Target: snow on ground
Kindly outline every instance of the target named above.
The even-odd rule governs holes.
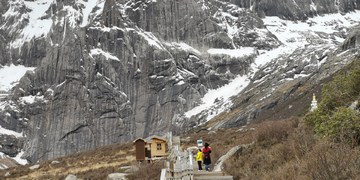
[[[89,29],[94,29],[105,32],[110,32],[112,30],[116,31],[121,30],[119,31],[123,31],[125,30],[116,26],[112,26],[114,27],[89,27]]]
[[[229,37],[229,38],[233,39],[234,36],[238,33],[239,29],[236,22],[238,21],[238,17],[233,16],[231,13],[239,13],[246,10],[245,8],[241,8],[235,5],[229,4],[228,3],[227,8],[231,8],[226,11],[225,13],[221,7],[213,16],[216,19],[218,19],[220,23],[218,25],[227,30],[227,34]]]
[[[91,57],[93,55],[101,55],[105,56],[107,60],[110,59],[111,59],[115,60],[120,61],[117,57],[112,55],[108,52],[106,52],[101,49],[97,49],[99,48],[95,49],[92,49],[90,52]]]
[[[301,47],[307,44],[306,39],[304,36],[313,34],[313,32],[323,32],[329,34],[336,32],[339,27],[349,27],[357,25],[360,20],[360,11],[357,11],[349,13],[345,15],[341,15],[340,13],[334,14],[330,14],[322,16],[318,16],[313,18],[309,18],[306,22],[295,22],[287,20],[283,20],[277,17],[267,17],[263,19],[264,23],[267,27],[267,29],[273,33],[280,41],[288,46],[295,47]],[[342,43],[344,39],[338,37],[335,38]]]
[[[66,16],[65,17],[65,18],[69,24],[71,28],[75,28],[76,27],[81,16],[81,13],[77,10],[75,9],[71,6],[65,6],[64,5],[63,10],[67,12]],[[66,33],[64,31],[64,37]]]
[[[3,164],[0,163],[0,169],[7,169],[9,167],[7,165]]]
[[[11,159],[13,159],[19,163],[19,164],[24,165],[28,164],[28,161],[25,159],[23,159],[21,158],[24,153],[24,151],[22,151],[15,157]]]
[[[162,44],[158,39],[158,38],[154,36],[151,32],[147,32],[143,31],[145,32],[140,31],[136,31],[138,34],[144,37],[144,39],[148,41],[149,45],[151,45],[158,48],[159,49],[165,49],[162,45]],[[128,27],[127,29],[129,29]]]
[[[214,106],[215,99],[216,100],[223,100],[226,102],[230,102],[230,97],[235,95],[241,92],[250,82],[247,76],[238,76],[238,77],[234,79],[228,84],[217,89],[211,90],[210,89],[206,95],[201,99],[202,104],[185,113],[185,117],[190,117],[194,115],[198,114],[204,110],[209,109]],[[208,116],[206,120],[209,120],[219,114],[217,113],[212,113],[214,114]],[[223,107],[222,105],[222,110],[218,110],[219,113],[224,111],[228,106],[225,102]]]
[[[17,84],[18,84],[20,79],[23,77],[28,70],[32,71],[36,68],[34,67],[26,67],[21,65],[17,66],[16,66],[12,64],[10,66],[6,66],[0,67],[0,91],[8,91]]]
[[[45,19],[41,18],[46,15],[46,11],[50,9],[50,5],[56,0],[38,0],[34,1],[23,1],[22,3],[31,11],[22,15],[19,20],[19,23],[16,23],[13,27],[12,33],[18,31],[18,24],[24,21],[25,19],[29,21],[25,27],[21,30],[19,38],[10,43],[10,48],[17,48],[21,46],[26,42],[30,41],[34,38],[40,38],[45,36],[50,30],[52,26],[53,22],[51,18]],[[100,12],[101,14],[105,1],[103,0],[79,0],[75,3],[83,4],[85,7],[82,12],[82,14],[71,6],[64,6],[63,10],[67,11],[66,19],[70,24],[72,28],[76,27],[81,16],[82,16],[82,21],[80,27],[86,26],[89,22],[89,16],[91,15],[91,11],[97,6],[101,11]],[[5,19],[9,17],[18,15],[18,4],[14,3],[4,15]],[[99,10],[93,14],[99,14]],[[62,18],[61,23],[64,22]]]
[[[45,15],[45,13],[49,8],[52,3],[52,1],[46,0],[38,0],[33,2],[31,1],[24,1],[24,5],[25,4],[27,8],[31,10],[32,11],[28,13],[23,15],[20,20],[21,22],[24,18],[28,19],[29,23],[27,25],[21,32],[20,38],[12,42],[10,45],[12,48],[16,48],[22,46],[25,42],[29,42],[30,40],[34,38],[38,38],[48,33],[49,32],[52,25],[52,20],[50,19],[41,19],[41,17]],[[13,15],[18,13],[16,8],[9,8],[8,12],[5,13],[5,18],[9,15]]]
[[[260,51],[260,55],[258,56],[257,57],[252,65],[251,64],[252,71],[255,75],[255,72],[259,70],[262,66],[266,64],[272,60],[279,57],[283,55],[287,55],[292,53],[295,49],[295,48],[289,46],[283,45],[275,49],[273,49],[269,51]]]
[[[22,165],[24,165],[28,164],[28,161],[26,159],[22,159],[21,157],[24,153],[24,151],[22,151],[15,157],[10,157],[10,156],[3,154],[5,153],[0,152],[0,158],[3,159],[7,158],[15,160],[16,162]],[[1,164],[0,167],[0,169],[5,169],[9,168],[4,164]]]
[[[41,101],[44,100],[44,96],[38,96],[40,95],[34,96],[31,95],[29,96],[20,97],[19,100],[22,102],[20,103],[26,104],[24,103],[28,104],[31,104],[37,101]]]
[[[201,104],[198,106],[185,113],[185,116],[189,118],[194,115],[198,114],[205,110],[218,109],[212,113],[208,113],[207,121],[211,120],[212,118],[216,116],[220,113],[227,110],[232,104],[230,97],[234,96],[240,93],[250,82],[249,78],[253,75],[249,74],[250,75],[239,76],[231,81],[230,83],[217,89],[209,90],[204,96],[201,100]],[[252,64],[252,68],[253,68],[255,72],[263,65],[269,62],[273,59],[281,55],[291,53],[293,50],[293,48],[284,46],[281,46],[277,48],[269,51],[265,51],[260,55],[256,57],[254,64]],[[215,102],[217,100],[222,100],[220,107],[215,107],[218,106]]]
[[[3,128],[0,126],[0,134],[3,135],[13,135],[17,138],[23,137],[23,134],[22,133],[18,133],[14,131]]]
[[[221,54],[228,55],[232,57],[236,57],[237,58],[242,57],[256,53],[255,52],[255,48],[253,47],[243,47],[239,49],[208,49],[207,51],[208,53],[213,55],[214,54]]]
[[[208,113],[207,122],[232,105],[230,98],[231,97],[239,93],[250,83],[250,79],[260,67],[278,57],[291,54],[295,50],[300,47],[304,47],[308,43],[305,36],[308,34],[317,35],[313,32],[324,32],[328,34],[336,32],[338,27],[349,27],[357,25],[360,20],[360,11],[354,11],[356,12],[349,13],[345,15],[335,14],[326,15],[313,18],[309,18],[309,20],[305,22],[300,22],[296,23],[291,21],[283,20],[277,17],[265,17],[263,20],[268,30],[274,34],[283,44],[283,45],[275,49],[268,51],[259,51],[260,55],[256,58],[254,63],[251,65],[252,73],[243,76],[239,76],[226,85],[217,89],[209,90],[200,101],[200,105],[186,112],[185,111],[185,116],[189,118],[200,113],[205,110],[209,110],[213,113]],[[245,55],[240,53],[248,52],[249,53],[254,51],[248,48],[247,51],[224,49],[209,49],[208,54],[227,54],[233,57],[240,57]],[[337,41],[342,42],[345,40],[340,37],[335,37]],[[296,79],[307,75],[300,75],[295,77]],[[223,103],[215,103],[216,100],[221,100]]]
[[[83,9],[83,13],[82,11],[83,17],[82,22],[80,26],[80,27],[84,27],[89,23],[88,19],[90,14],[94,7],[96,7],[96,6],[99,2],[96,0],[91,0],[86,2],[83,0],[80,1],[84,1],[83,4],[85,5],[85,9]]]
[[[200,56],[201,54],[201,52],[187,44],[183,42],[177,43],[178,42],[165,43],[167,42],[163,43],[168,46],[172,46],[185,51],[191,52],[195,54]]]

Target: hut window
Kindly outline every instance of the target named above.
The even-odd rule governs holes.
[[[161,144],[158,143],[157,146],[157,150],[161,150],[162,149]]]

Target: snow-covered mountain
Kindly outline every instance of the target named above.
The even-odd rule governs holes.
[[[211,121],[217,122],[210,128],[234,127],[247,124],[264,112],[291,97],[306,91],[351,61],[358,54],[359,36],[358,25],[360,21],[359,1],[288,0],[283,3],[269,0],[244,1],[232,0],[186,0],[182,1],[172,0],[32,0],[0,0],[0,16],[0,128],[1,151],[8,157],[20,157],[30,162],[49,159],[101,146],[156,134],[160,135],[169,132],[180,134]]]

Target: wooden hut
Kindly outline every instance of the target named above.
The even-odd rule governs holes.
[[[137,161],[144,161],[146,156],[145,151],[145,145],[147,144],[146,140],[141,138],[137,138],[137,139],[133,141],[133,143],[135,147],[135,156]]]
[[[167,155],[166,150],[166,146],[167,140],[164,139],[157,136],[151,136],[145,139],[148,145],[149,148],[150,146],[151,154],[151,158],[156,157],[162,157]]]
[[[135,147],[135,152],[136,160],[138,161],[142,161],[150,159],[157,157],[163,157],[168,155],[168,153],[166,153],[166,146],[167,140],[164,139],[157,136],[151,136],[145,139],[141,138],[140,137],[133,141],[133,143]]]

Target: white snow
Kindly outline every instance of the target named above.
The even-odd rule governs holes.
[[[5,153],[0,152],[0,158],[4,159],[7,158],[15,160],[16,162],[22,165],[24,165],[28,164],[28,161],[26,159],[22,159],[21,157],[24,153],[24,151],[20,151],[22,152],[18,153],[16,157],[11,157],[7,155],[3,154]],[[0,169],[5,169],[9,168],[4,164],[1,164],[0,167]],[[2,167],[4,168],[1,168]]]
[[[181,80],[175,85],[182,85],[186,83],[182,80]]]
[[[17,138],[23,137],[23,135],[24,134],[20,133],[10,130],[3,128],[0,126],[0,134],[5,135],[13,135]]]
[[[313,1],[311,1],[310,8],[312,11],[317,11],[317,7]]]
[[[247,77],[248,76],[238,76],[238,77],[234,79],[228,84],[224,86],[217,89],[211,90],[210,89],[201,100],[202,104],[185,113],[185,116],[188,117],[198,114],[204,110],[209,109],[213,106],[216,99],[220,100],[222,99],[226,101],[230,101],[229,97],[236,95],[242,91],[250,82]],[[209,120],[219,114],[215,113],[212,113],[214,114],[208,116],[206,120]],[[224,112],[220,110],[219,110],[218,112]]]
[[[255,53],[255,48],[251,47],[243,47],[239,49],[209,49],[206,51],[210,54],[221,54],[228,55],[232,57],[242,57],[250,55]]]
[[[194,73],[186,69],[178,69],[178,72],[182,74],[187,74],[191,76],[196,76]]]
[[[45,37],[51,29],[53,22],[51,18],[46,19],[42,19],[46,14],[46,10],[51,10],[50,6],[52,3],[56,3],[56,0],[38,0],[34,1],[18,1],[22,3],[15,2],[11,4],[9,9],[4,15],[5,19],[10,17],[18,15],[18,10],[23,3],[31,12],[23,14],[19,19],[19,22],[23,22],[24,19],[28,19],[29,23],[22,29],[17,33],[20,33],[19,38],[10,43],[10,48],[17,48],[22,46],[26,42],[28,42],[35,38],[40,38]],[[85,7],[82,12],[82,14],[71,6],[64,6],[61,11],[66,11],[66,16],[65,18],[72,28],[74,28],[79,25],[80,27],[85,27],[89,22],[89,18],[93,17],[91,12],[96,6],[100,9],[94,12],[94,16],[99,15],[102,11],[105,1],[103,0],[89,0],[86,2],[83,0],[79,0],[75,3],[83,4]],[[15,32],[19,31],[18,29],[19,23],[17,23],[10,28],[12,28],[11,32]],[[56,19],[55,23],[60,22],[63,26],[64,19]],[[82,16],[82,21],[80,25],[78,23]],[[3,28],[8,28],[6,27],[0,27]]]
[[[19,100],[24,103],[31,104],[37,101],[44,100],[44,96],[33,96],[32,95],[28,96],[20,97]]]
[[[83,4],[85,5],[85,9],[83,9],[83,19],[81,24],[80,27],[84,27],[89,23],[88,19],[90,14],[94,7],[96,7],[96,6],[99,2],[96,0],[88,0],[88,2],[84,2]]]
[[[24,5],[25,4],[27,8],[31,10],[32,11],[28,13],[23,15],[19,21],[22,21],[26,17],[29,21],[28,25],[22,30],[20,34],[20,38],[12,42],[11,41],[10,47],[15,48],[22,46],[25,42],[29,42],[31,39],[35,38],[39,38],[45,35],[49,32],[52,25],[52,20],[50,19],[41,19],[41,17],[45,15],[45,13],[49,8],[49,7],[53,1],[45,0],[38,0],[33,2],[29,1],[24,1]],[[7,17],[13,15],[15,15],[19,12],[16,12],[16,8],[9,8],[8,12],[5,13]]]
[[[81,15],[79,11],[75,9],[71,6],[64,6],[63,9],[65,11],[67,11],[66,19],[68,23],[69,23],[72,28],[75,28],[78,24],[78,20],[80,19]]]
[[[111,27],[89,27],[89,29],[95,29],[106,32],[110,32],[112,30],[120,30],[124,31],[125,30],[116,26],[112,26],[114,27],[109,28]]]
[[[21,158],[24,153],[24,151],[21,151],[17,156],[12,159],[16,160],[19,164],[24,165],[28,164],[28,161],[25,159],[23,159]]]
[[[255,60],[255,61],[251,66],[253,70],[253,72],[255,72],[264,65],[274,59],[281,56],[291,54],[295,49],[295,48],[284,45],[282,45],[275,49],[268,51],[260,51],[261,53]]]
[[[355,10],[357,11],[342,15],[340,13],[334,14],[330,14],[322,16],[317,16],[313,18],[309,18],[306,22],[294,22],[287,20],[283,20],[277,17],[267,17],[263,19],[264,23],[267,27],[267,29],[277,36],[280,41],[288,46],[296,48],[297,47],[301,47],[307,44],[306,39],[304,36],[305,34],[314,35],[313,31],[314,32],[323,32],[329,34],[337,32],[337,27],[350,27],[356,25],[360,20],[360,10]],[[337,41],[343,42],[344,39],[337,37]]]
[[[28,70],[32,71],[36,68],[34,67],[26,67],[21,65],[17,66],[16,66],[13,64],[9,65],[11,66],[6,66],[0,67],[0,91],[8,91],[13,87],[19,83],[19,81],[24,75]]]
[[[7,169],[8,167],[8,166],[4,164],[0,164],[0,169]]]
[[[356,22],[360,22],[360,11],[356,11],[345,15],[337,14],[333,14],[315,17],[316,18],[311,18],[306,22],[300,22],[296,23],[291,21],[283,20],[277,17],[265,17],[263,20],[268,30],[274,34],[282,43],[284,44],[277,48],[269,51],[259,50],[260,55],[256,57],[255,62],[251,65],[252,71],[249,75],[239,76],[226,85],[217,89],[209,90],[200,101],[201,104],[186,112],[185,111],[185,116],[189,118],[202,112],[207,109],[208,111],[206,120],[208,121],[222,112],[232,105],[230,97],[237,95],[250,83],[250,78],[264,65],[279,57],[288,55],[298,48],[309,44],[306,39],[306,35],[318,35],[313,32],[324,32],[328,34],[336,32],[337,26],[348,27],[356,25]],[[210,54],[225,54],[234,57],[240,57],[245,55],[254,54],[254,49],[245,47],[240,49],[210,49],[206,52]],[[309,76],[305,74],[297,74],[294,78],[299,78]],[[335,36],[337,42],[342,42],[344,39]],[[325,58],[319,63],[323,63],[327,60]],[[222,102],[215,103],[215,100],[219,100]],[[231,33],[235,34],[235,30]]]
[[[202,7],[201,7],[203,11],[208,10],[206,9],[210,9],[205,2],[207,0],[202,0]]]
[[[159,49],[165,49],[162,45],[160,41],[150,32],[147,32],[143,31],[145,32],[140,31],[136,31],[137,33],[145,38],[145,40],[147,40],[150,46],[151,45],[157,47]],[[131,28],[126,28],[129,29]]]
[[[220,26],[227,30],[227,35],[228,33],[229,38],[233,39],[234,36],[238,33],[239,29],[237,26],[238,17],[232,16],[230,13],[226,12],[225,12],[221,9],[219,9],[214,15],[213,17],[220,20],[219,21],[222,23],[219,23]],[[234,11],[241,11],[244,9],[237,7],[239,6],[233,6]]]
[[[239,76],[226,85],[217,89],[209,90],[200,101],[202,103],[198,106],[185,113],[185,116],[189,118],[194,115],[198,114],[205,110],[217,109],[215,112],[209,113],[208,112],[207,121],[216,116],[230,107],[232,104],[230,97],[237,95],[250,83],[249,79],[253,74],[250,73],[249,75]],[[265,51],[255,59],[255,62],[251,66],[253,70],[253,73],[257,71],[260,67],[271,61],[273,59],[278,57],[282,55],[288,54],[292,52],[294,48],[283,46],[277,48],[269,51]],[[223,100],[223,103],[220,104],[220,108],[215,102],[216,98],[218,100]],[[250,52],[249,50],[246,52]]]
[[[176,42],[172,42],[170,43],[165,43],[166,45],[175,47],[186,51],[191,52],[197,55],[201,55],[201,52],[198,50],[183,42],[178,43]]]
[[[117,57],[112,55],[108,52],[106,52],[101,49],[97,48],[98,49],[92,49],[90,52],[91,57],[93,55],[101,55],[105,56],[107,60],[110,59],[120,61]]]

